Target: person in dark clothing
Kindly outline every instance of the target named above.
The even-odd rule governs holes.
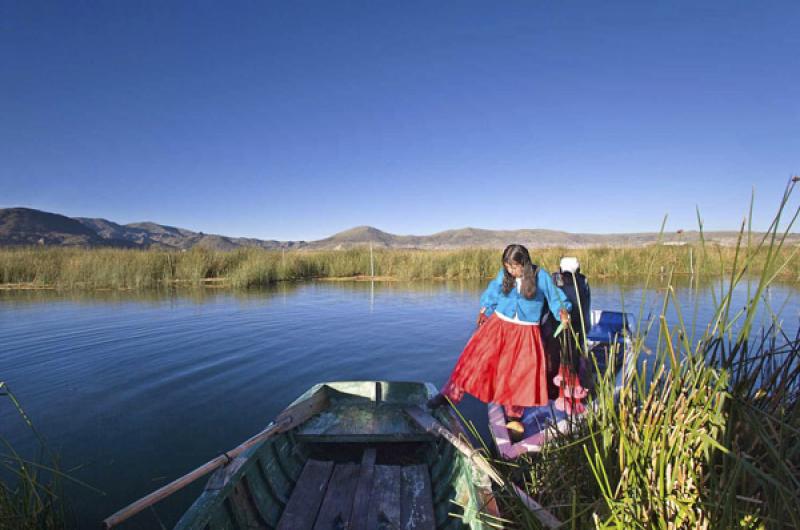
[[[563,257],[560,263],[560,270],[552,274],[555,285],[560,288],[571,303],[570,320],[574,337],[571,332],[567,331],[555,338],[554,334],[558,323],[553,318],[549,318],[547,307],[543,308],[543,315],[540,327],[546,355],[547,367],[548,394],[550,399],[556,399],[559,394],[559,387],[553,383],[553,379],[559,372],[562,359],[571,365],[577,374],[587,383],[587,369],[591,372],[589,364],[579,353],[584,350],[583,343],[583,338],[590,327],[591,294],[588,280],[580,271],[580,267],[577,258],[571,257]]]
[[[553,274],[554,283],[563,291],[572,304],[572,308],[570,312],[570,321],[575,331],[583,336],[590,327],[591,294],[588,280],[580,271],[580,266],[576,257],[563,257],[560,263],[560,271]]]
[[[586,357],[587,353],[584,338],[591,326],[591,293],[588,280],[580,271],[580,265],[578,259],[574,257],[563,257],[560,262],[560,271],[553,274],[554,283],[562,290],[572,305],[570,313],[570,320],[573,333],[566,333],[564,339],[560,342],[561,358],[570,363],[584,385],[590,384],[589,379],[591,372],[591,367]]]

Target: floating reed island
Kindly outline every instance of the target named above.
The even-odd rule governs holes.
[[[185,251],[24,247],[0,249],[0,284],[6,288],[115,289],[140,289],[179,285],[215,285],[241,288],[264,286],[283,281],[374,278],[381,280],[481,280],[494,276],[499,268],[499,251],[494,249],[430,250],[407,250],[358,248],[346,250],[311,251],[276,251],[251,248],[231,251],[220,251],[198,248]],[[561,256],[577,255],[584,273],[591,278],[630,279],[643,278],[650,263],[655,263],[656,273],[708,277],[718,277],[733,270],[747,245],[745,240],[738,248],[711,244],[675,245],[654,245],[646,247],[589,248],[575,249],[559,248],[533,249],[534,260],[549,270],[556,270]],[[782,265],[778,271],[766,270],[775,263],[768,250],[751,240],[754,253],[749,259],[747,273],[776,272],[776,278],[786,281],[800,281],[800,261],[796,247],[776,249]]]

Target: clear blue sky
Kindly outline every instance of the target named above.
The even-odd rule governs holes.
[[[670,214],[669,228],[693,228],[698,204],[709,228],[736,228],[746,210],[752,186],[756,188],[758,224],[762,225],[790,174],[800,173],[800,1],[657,2],[378,2],[41,2],[4,1],[0,19],[0,206],[27,206],[77,216],[104,217],[121,223],[148,220],[212,233],[282,239],[316,239],[364,223],[398,234],[427,234],[455,227],[560,229],[576,232],[657,231],[662,215]]]

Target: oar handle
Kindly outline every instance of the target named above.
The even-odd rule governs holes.
[[[322,387],[309,396],[291,405],[278,415],[277,419],[269,425],[262,431],[241,444],[234,449],[222,454],[191,472],[120,510],[103,521],[106,529],[111,528],[171,494],[197,479],[228,463],[240,454],[254,445],[278,433],[290,430],[324,409],[328,404],[327,394]]]

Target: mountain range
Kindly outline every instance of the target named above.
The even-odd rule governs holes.
[[[219,250],[232,250],[245,247],[254,247],[266,249],[301,249],[318,250],[351,248],[370,244],[378,248],[452,249],[473,247],[490,248],[501,248],[511,242],[521,243],[532,248],[553,247],[579,248],[605,246],[642,246],[659,241],[659,233],[595,234],[583,234],[541,229],[495,230],[468,228],[449,230],[425,236],[391,234],[369,226],[359,226],[317,241],[284,241],[234,237],[205,233],[149,222],[122,224],[99,218],[70,217],[29,208],[0,208],[0,246],[22,246],[26,245],[173,249],[182,250],[198,247]],[[739,233],[732,231],[704,232],[706,240],[725,245],[734,245]],[[691,242],[700,239],[697,230],[683,233],[664,234],[662,240],[671,243]],[[800,243],[800,236],[792,233],[787,240],[791,243]]]

